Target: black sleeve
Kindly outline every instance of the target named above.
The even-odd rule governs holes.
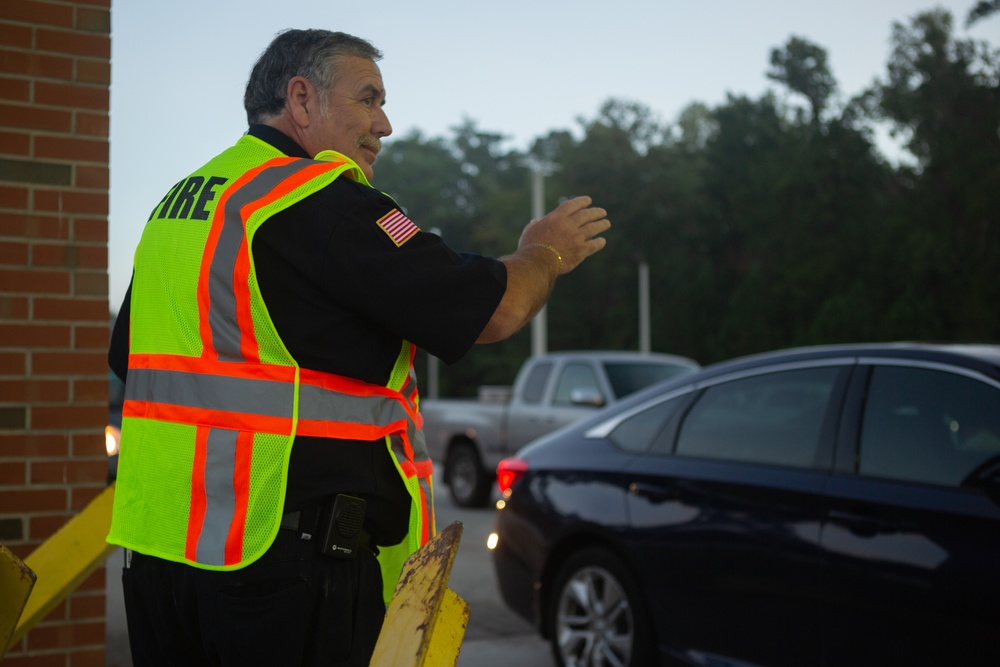
[[[383,196],[368,199],[353,210],[348,220],[337,226],[331,238],[324,283],[336,289],[338,298],[354,311],[406,339],[448,363],[456,362],[471,348],[498,306],[506,288],[506,269],[500,261],[489,257],[455,251],[436,235],[417,230],[400,245],[377,223],[396,209],[393,200]]]
[[[131,281],[117,315],[114,327],[112,331],[109,348],[108,359],[109,366],[118,378],[124,382],[127,375],[129,347],[128,346],[129,337],[130,303],[132,285]]]

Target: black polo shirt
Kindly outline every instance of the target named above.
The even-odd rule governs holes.
[[[454,363],[470,349],[502,299],[506,284],[506,269],[498,260],[477,255],[456,253],[435,235],[409,228],[410,221],[395,216],[396,226],[378,224],[399,207],[389,196],[342,176],[327,187],[271,217],[256,231],[251,248],[259,286],[270,316],[285,345],[301,367],[346,376],[382,386],[387,383],[403,338],[448,363]],[[343,492],[358,495],[368,500],[367,527],[380,544],[399,543],[408,529],[410,499],[383,443],[298,436],[292,447],[285,511],[304,508],[325,496]],[[108,357],[113,370],[124,379],[127,366],[127,330],[130,289],[118,317]],[[269,126],[253,125],[248,132],[290,156],[309,157],[290,137]]]

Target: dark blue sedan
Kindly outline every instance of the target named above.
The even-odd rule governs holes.
[[[498,516],[494,563],[504,603],[537,626],[561,667],[680,665],[729,666],[1000,665],[1000,346],[843,345],[782,351],[726,362],[657,386],[527,446],[497,470],[504,496]]]

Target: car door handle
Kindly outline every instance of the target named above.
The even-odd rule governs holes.
[[[645,497],[654,502],[661,502],[678,498],[678,491],[676,486],[669,486],[640,482],[634,482],[629,485],[629,492],[633,494]]]
[[[860,536],[870,537],[880,534],[896,533],[900,531],[900,526],[896,523],[868,515],[845,511],[835,510],[829,512],[829,521],[847,527],[851,532]]]

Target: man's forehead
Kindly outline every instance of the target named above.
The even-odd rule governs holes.
[[[339,82],[344,88],[356,93],[363,92],[373,92],[380,96],[385,96],[385,91],[380,70],[375,62],[366,58],[349,56],[341,64],[339,68]]]

